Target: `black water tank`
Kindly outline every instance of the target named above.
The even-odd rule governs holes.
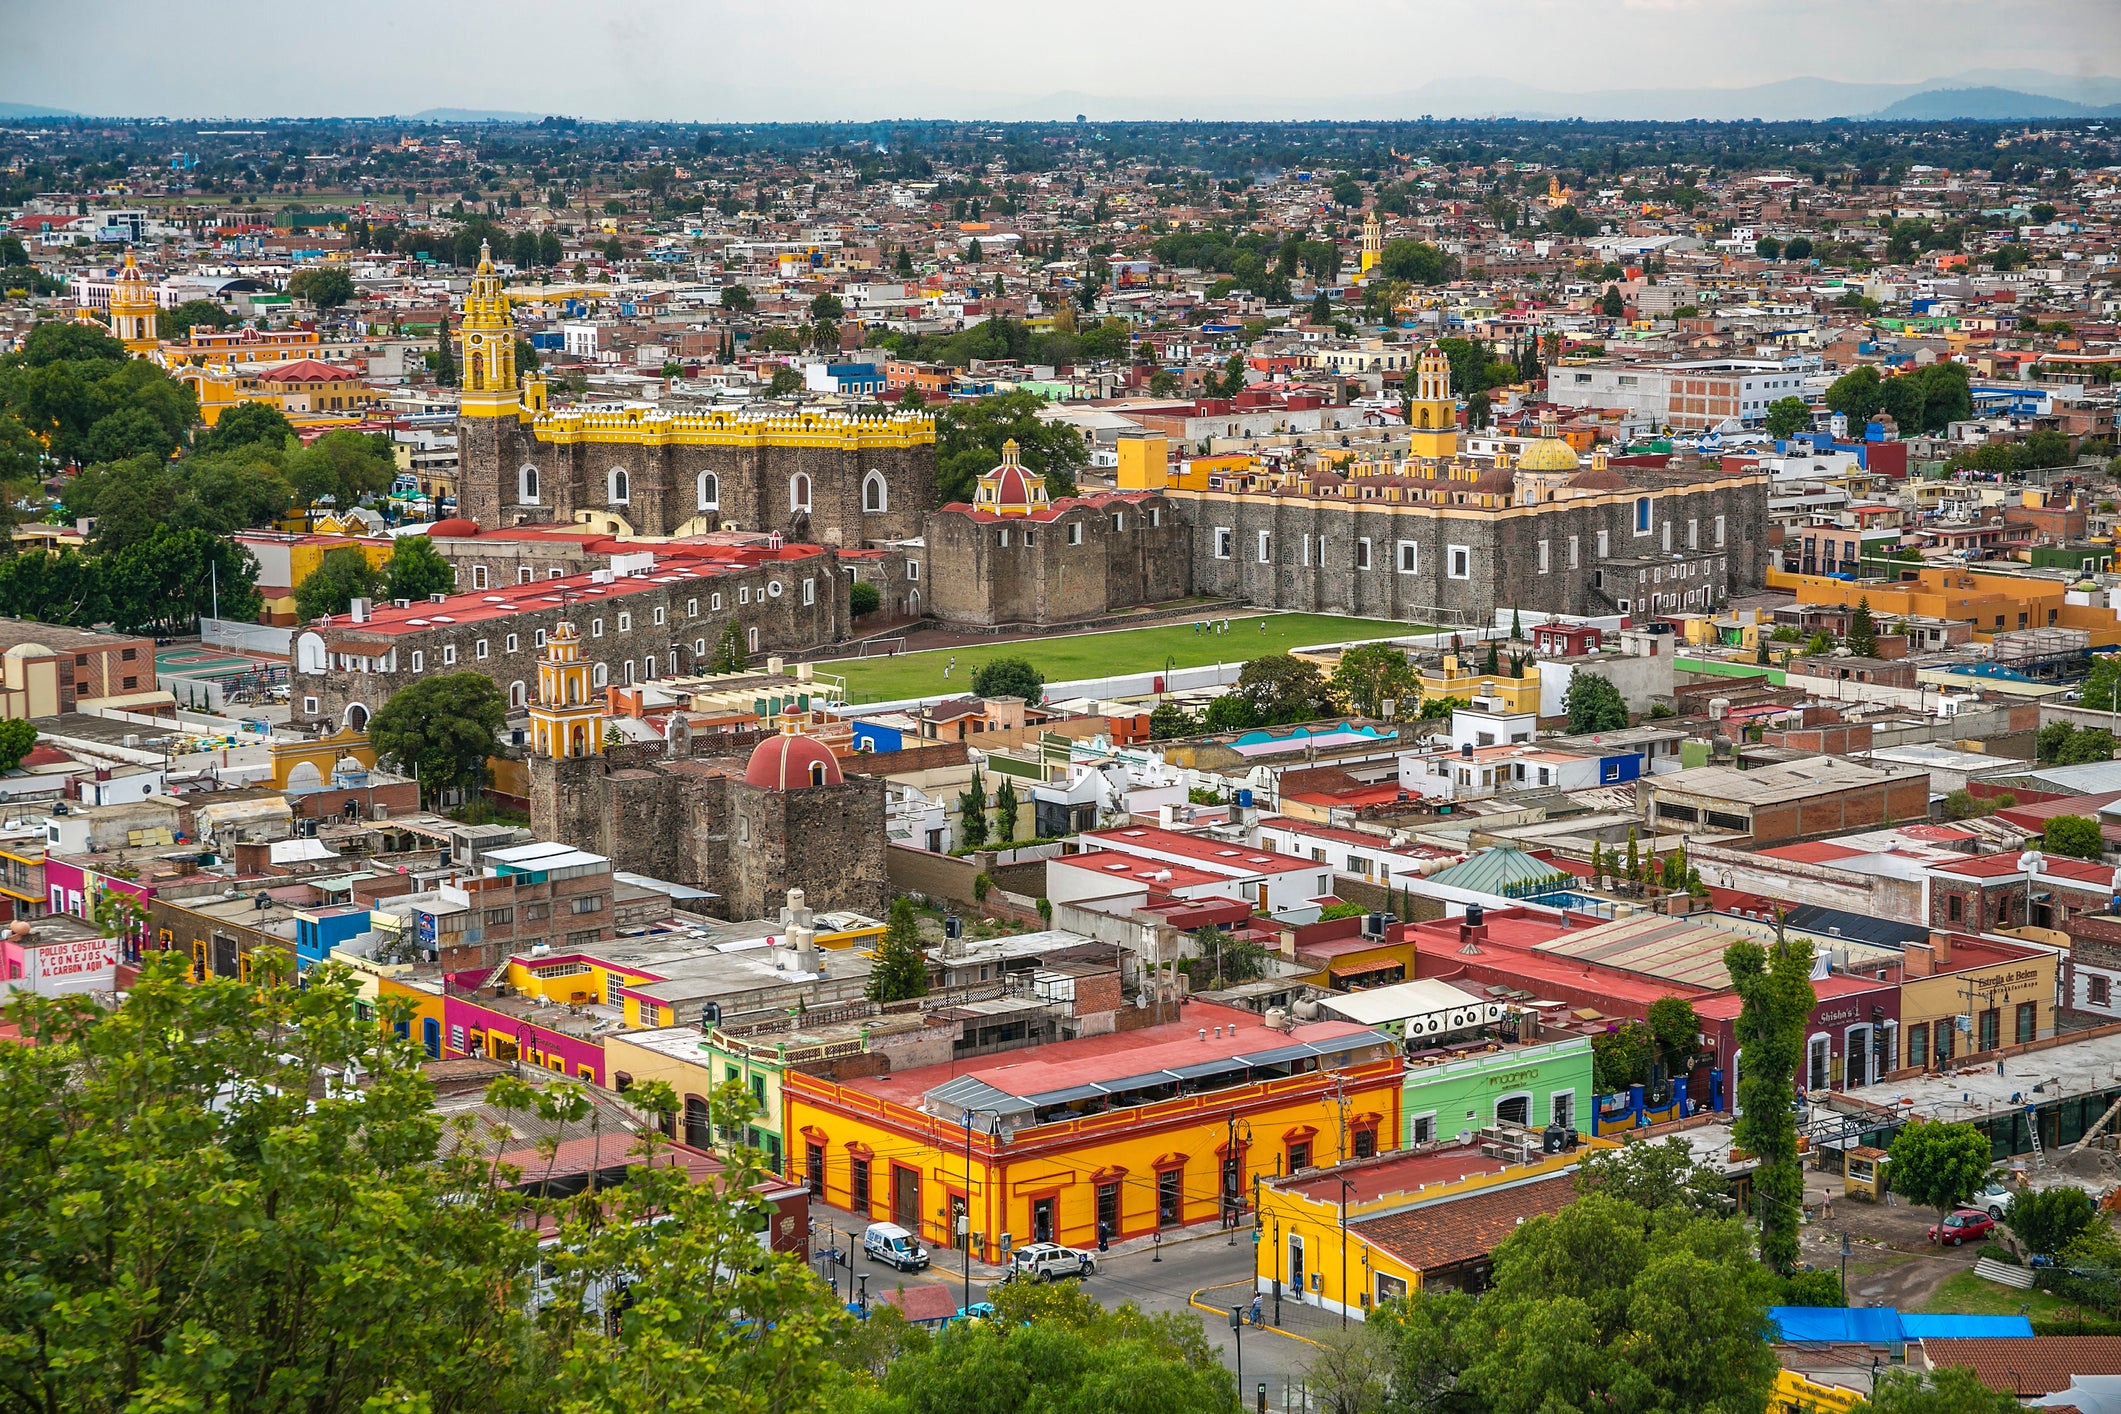
[[[1467,905],[1464,917],[1465,926],[1474,927],[1482,926],[1484,919],[1484,907],[1476,903]]]

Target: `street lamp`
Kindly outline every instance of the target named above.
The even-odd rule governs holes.
[[[1230,1308],[1229,1321],[1233,1336],[1235,1354],[1237,1387],[1241,1390],[1243,1383],[1242,1358],[1242,1306],[1234,1306]]]

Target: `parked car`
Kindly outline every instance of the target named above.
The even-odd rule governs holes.
[[[1996,1227],[1996,1220],[1986,1212],[1975,1208],[1962,1208],[1948,1215],[1941,1224],[1929,1226],[1928,1235],[1931,1241],[1954,1246],[1988,1237]]]
[[[1024,1279],[1046,1282],[1065,1276],[1087,1277],[1095,1273],[1095,1257],[1092,1253],[1051,1243],[1033,1243],[1017,1249],[1012,1258],[1011,1279]]]
[[[1966,1207],[1984,1210],[1993,1219],[2001,1221],[2014,1195],[2012,1191],[2003,1180],[1997,1179],[1990,1182],[1979,1192],[1967,1202]]]
[[[872,1260],[890,1265],[903,1272],[919,1271],[930,1264],[929,1253],[909,1231],[894,1223],[880,1222],[869,1225],[863,1235],[863,1252]]]

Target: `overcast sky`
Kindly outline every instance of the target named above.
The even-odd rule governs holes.
[[[853,3],[849,0],[683,0],[657,8],[599,0],[371,0],[364,4],[259,5],[253,0],[3,0],[15,17],[0,48],[0,100],[115,116],[242,117],[405,114],[436,107],[558,112],[593,119],[770,120],[896,117],[1173,116],[1403,116],[1478,109],[1482,78],[1509,108],[1512,85],[1574,93],[1621,89],[1730,88],[1804,76],[1875,85],[2024,68],[2078,76],[2121,76],[2121,4],[2114,0],[1373,0],[1317,6],[1280,0],[1077,0],[1069,5]]]

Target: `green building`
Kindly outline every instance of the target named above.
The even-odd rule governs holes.
[[[1527,1044],[1497,1044],[1496,1049],[1455,1057],[1421,1058],[1418,1053],[1407,1058],[1402,1097],[1403,1146],[1447,1142],[1502,1121],[1538,1130],[1555,1121],[1584,1134],[1590,1132],[1594,1104],[1592,1056],[1589,1037],[1569,1036],[1557,1040]]]

